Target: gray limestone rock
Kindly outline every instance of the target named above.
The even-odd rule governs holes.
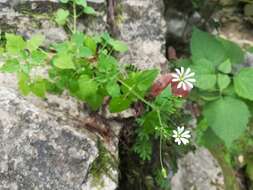
[[[45,110],[34,105],[22,97],[14,90],[0,86],[0,178],[0,189],[21,190],[30,190],[28,189],[45,190],[57,189],[66,190],[82,190],[99,189],[102,185],[92,183],[93,177],[89,171],[94,161],[99,155],[99,151],[96,144],[97,139],[86,130],[78,130],[74,127],[75,121],[70,119],[67,121],[61,120]],[[115,190],[118,184],[105,174],[102,174],[104,180],[103,189],[110,190]],[[117,180],[117,169],[111,168],[111,173]],[[57,111],[53,114],[57,115]],[[92,188],[90,184],[93,184]]]
[[[90,165],[97,156],[98,152],[95,142],[91,138],[84,134],[75,130],[68,125],[61,125],[51,116],[26,101],[12,90],[2,87],[0,89],[0,150],[1,154],[0,169],[0,189],[8,188],[24,190],[31,189],[67,189],[79,190],[86,180],[86,176]]]
[[[178,161],[178,170],[171,180],[172,190],[223,190],[224,185],[224,181],[222,171],[217,162],[210,153],[207,149],[202,148],[198,148],[194,153],[192,152],[189,153],[184,157]]]
[[[46,39],[45,45],[48,45],[49,43],[62,41],[67,39],[67,35],[63,28],[57,26],[53,20],[53,12],[57,7],[57,2],[50,0],[52,1],[29,1],[31,2],[23,1],[7,1],[6,3],[0,2],[0,25],[1,23],[0,32],[13,32],[21,35],[29,39],[32,35],[39,33],[45,35]]]
[[[165,54],[165,50],[163,50],[165,43],[166,24],[163,15],[163,1],[159,0],[121,0],[120,6],[122,9],[122,13],[121,18],[122,22],[119,25],[120,35],[121,39],[127,43],[129,47],[129,51],[125,54],[121,56],[120,62],[123,63],[133,64],[134,65],[141,69],[150,68],[160,68],[160,66],[166,62]]]

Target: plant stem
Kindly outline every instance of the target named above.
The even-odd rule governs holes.
[[[119,79],[118,80],[119,82],[128,89],[130,93],[131,93],[144,103],[150,107],[155,111],[157,112],[157,116],[158,116],[159,123],[162,129],[163,129],[163,125],[160,112],[159,108],[158,108],[154,105],[146,100],[136,92],[133,89],[133,87],[128,86],[125,82]],[[162,157],[162,136],[160,133],[160,148],[159,153],[161,168],[164,169]]]
[[[73,4],[73,33],[75,34],[77,30],[77,16],[76,5],[74,1]]]
[[[159,147],[160,145],[159,150],[159,151],[160,155],[159,153],[160,160],[161,168],[164,169],[162,157],[162,136],[160,133],[160,142]],[[160,128],[163,128],[163,124],[162,123],[160,111],[158,109],[157,114],[158,118],[160,126],[162,127]]]
[[[140,100],[144,103],[152,108],[152,109],[157,111],[159,109],[151,103],[146,100],[142,97],[136,92],[134,91],[132,87],[128,86],[126,83],[119,79],[118,80],[121,84],[127,88],[128,88],[129,91]]]

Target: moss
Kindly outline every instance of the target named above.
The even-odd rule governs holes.
[[[98,140],[97,145],[99,151],[99,155],[94,162],[93,161],[90,171],[91,176],[92,174],[92,186],[99,186],[102,188],[104,185],[103,175],[105,175],[109,177],[110,179],[116,183],[117,183],[117,179],[115,179],[115,177],[110,174],[110,170],[111,171],[117,168],[118,162],[115,158],[103,145],[100,140]]]

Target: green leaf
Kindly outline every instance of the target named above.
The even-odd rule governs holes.
[[[141,72],[138,77],[138,84],[137,86],[140,91],[144,91],[144,92],[148,90],[151,87],[159,72],[157,69],[152,69],[154,70],[146,70]]]
[[[250,46],[247,50],[248,52],[253,53],[253,45],[251,48]]]
[[[141,97],[144,97],[147,91],[148,90],[149,90],[153,83],[158,73],[158,70],[154,69],[155,70],[148,70],[137,72],[133,72],[129,75],[127,79],[123,81],[125,84],[122,88],[123,94],[124,94],[133,101],[137,100],[136,99],[136,97],[132,92],[138,93]]]
[[[30,88],[29,84],[30,80],[28,75],[22,72],[18,74],[18,81],[19,79],[18,85],[19,89],[24,96],[25,94],[25,96],[29,94],[30,90]]]
[[[47,57],[47,56],[44,52],[36,50],[32,52],[31,55],[31,64],[34,65],[40,65],[42,64],[46,61]]]
[[[75,66],[73,62],[72,57],[70,54],[64,53],[66,54],[60,53],[62,54],[58,54],[53,60],[53,64],[58,68],[63,69],[75,69]]]
[[[25,49],[25,44],[26,46],[25,42],[21,36],[13,35],[15,34],[10,34],[6,33],[5,38],[6,36],[6,46],[7,52],[17,54],[15,53],[20,53],[21,51]]]
[[[213,36],[196,28],[194,28],[191,41],[191,47],[192,59],[194,63],[200,59],[205,59],[209,61],[210,61],[211,64],[215,66],[218,65],[223,62],[227,56],[223,46],[221,42],[219,41]]]
[[[224,61],[221,65],[218,66],[218,70],[222,72],[228,74],[229,72],[230,74],[232,70],[232,66],[230,60],[228,60]]]
[[[243,101],[233,98],[229,97],[225,97],[218,100],[214,102],[212,102],[206,105],[203,112],[208,124],[216,134],[219,137],[224,141],[227,147],[230,147],[233,141],[240,137],[244,131],[247,127],[248,121],[249,121],[250,113],[247,106]]]
[[[71,50],[70,46],[71,48],[71,43],[67,41],[66,41],[62,43],[59,43],[53,44],[53,48],[59,53],[63,53],[62,54],[66,53],[70,50]]]
[[[229,85],[231,81],[230,77],[227,75],[222,74],[218,74],[217,77],[217,81],[219,88],[221,91],[229,86]]]
[[[84,40],[85,44],[85,46],[92,50],[92,51],[95,55],[97,47],[97,46],[96,42],[93,38],[89,36],[85,36]]]
[[[183,102],[172,94],[171,90],[171,86],[169,86],[163,90],[155,99],[154,103],[156,107],[159,107],[160,112],[161,110],[162,115],[166,115],[167,118],[170,114],[176,113],[175,112],[177,108],[181,108]]]
[[[248,99],[253,101],[253,68],[242,68],[239,73],[235,76],[234,81],[234,85],[236,93],[241,97]]]
[[[142,131],[146,133],[147,134],[151,134],[155,132],[155,129],[158,124],[159,126],[159,120],[158,115],[156,111],[153,111],[149,112],[142,117],[143,121],[142,125],[141,123],[142,129]]]
[[[100,106],[101,108],[101,106],[103,102],[104,96],[98,93],[96,94],[85,98],[85,100],[92,109],[93,110],[97,110]]]
[[[131,102],[128,98],[127,100],[124,96],[121,96],[117,97],[113,97],[110,102],[109,105],[109,109],[111,113],[114,113],[123,111],[129,108],[131,104]]]
[[[75,0],[76,4],[81,6],[86,7],[87,5],[87,4],[86,0]]]
[[[88,6],[84,7],[83,12],[90,15],[95,15],[98,13],[92,8],[93,7]]]
[[[46,85],[43,79],[39,79],[35,80],[31,85],[30,83],[30,88],[33,93],[37,96],[43,98],[45,97],[46,89]]]
[[[120,96],[120,87],[118,83],[114,81],[112,82],[107,83],[106,88],[106,89],[108,93],[111,97],[116,97]]]
[[[71,37],[71,42],[73,42],[76,46],[80,48],[81,47],[83,47],[84,43],[84,39],[85,37],[83,33],[81,32],[78,32],[74,33]]]
[[[20,68],[19,63],[17,59],[10,59],[12,60],[7,60],[6,63],[4,63],[0,69],[1,72],[5,72],[12,73],[19,71]]]
[[[244,53],[240,47],[236,44],[230,41],[223,39],[221,39],[221,41],[225,50],[226,54],[229,59],[232,65],[233,64],[239,64],[243,63],[244,59]]]
[[[128,47],[127,44],[124,43],[124,42],[116,40],[111,40],[110,42],[110,46],[111,44],[112,46],[115,50],[120,52],[124,52],[128,51]]]
[[[101,53],[100,52],[98,65],[98,69],[100,72],[104,72],[108,73],[108,72],[112,73],[112,71],[116,70],[117,64],[117,60],[113,57],[112,56]]]
[[[198,92],[198,94],[203,100],[208,101],[212,101],[216,100],[220,98],[220,93],[217,91],[213,92],[205,91],[202,91]]]
[[[69,12],[68,10],[60,9],[56,12],[56,16],[55,20],[57,23],[58,24],[62,26],[65,25],[66,22],[70,13]]]
[[[68,0],[60,0],[61,3],[68,3],[70,1]]]
[[[87,75],[82,75],[78,80],[79,90],[78,95],[81,99],[86,100],[86,98],[93,96],[95,96],[97,92],[98,88],[98,85],[96,81],[95,81]]]
[[[43,43],[43,42],[45,39],[46,38],[42,35],[38,34],[34,36],[29,40],[28,40],[26,44],[26,48],[31,52],[38,49]]]
[[[216,79],[215,69],[211,62],[205,59],[200,59],[194,63],[191,67],[193,71],[194,73],[195,71],[196,86],[201,89],[206,90],[211,90],[215,89]]]
[[[81,57],[88,58],[92,56],[93,54],[93,53],[89,48],[82,46],[84,47],[80,47],[79,50],[79,56]]]
[[[152,144],[150,139],[148,138],[143,139],[137,138],[137,140],[134,145],[134,152],[135,152],[139,155],[142,160],[151,160],[152,150]]]

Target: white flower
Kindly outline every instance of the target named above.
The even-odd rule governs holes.
[[[173,73],[172,76],[173,77],[172,82],[178,82],[177,88],[182,88],[183,86],[183,90],[191,89],[193,88],[193,84],[191,84],[197,81],[193,78],[192,78],[195,74],[193,71],[192,73],[190,67],[189,69],[188,67],[186,71],[185,71],[184,67],[181,67],[180,71],[179,69],[175,69],[176,71],[176,73]]]
[[[184,126],[180,127],[177,127],[177,130],[173,130],[173,136],[172,136],[175,140],[175,141],[179,146],[182,142],[185,145],[189,143],[189,140],[187,140],[191,137],[190,132],[189,130],[184,130]]]

